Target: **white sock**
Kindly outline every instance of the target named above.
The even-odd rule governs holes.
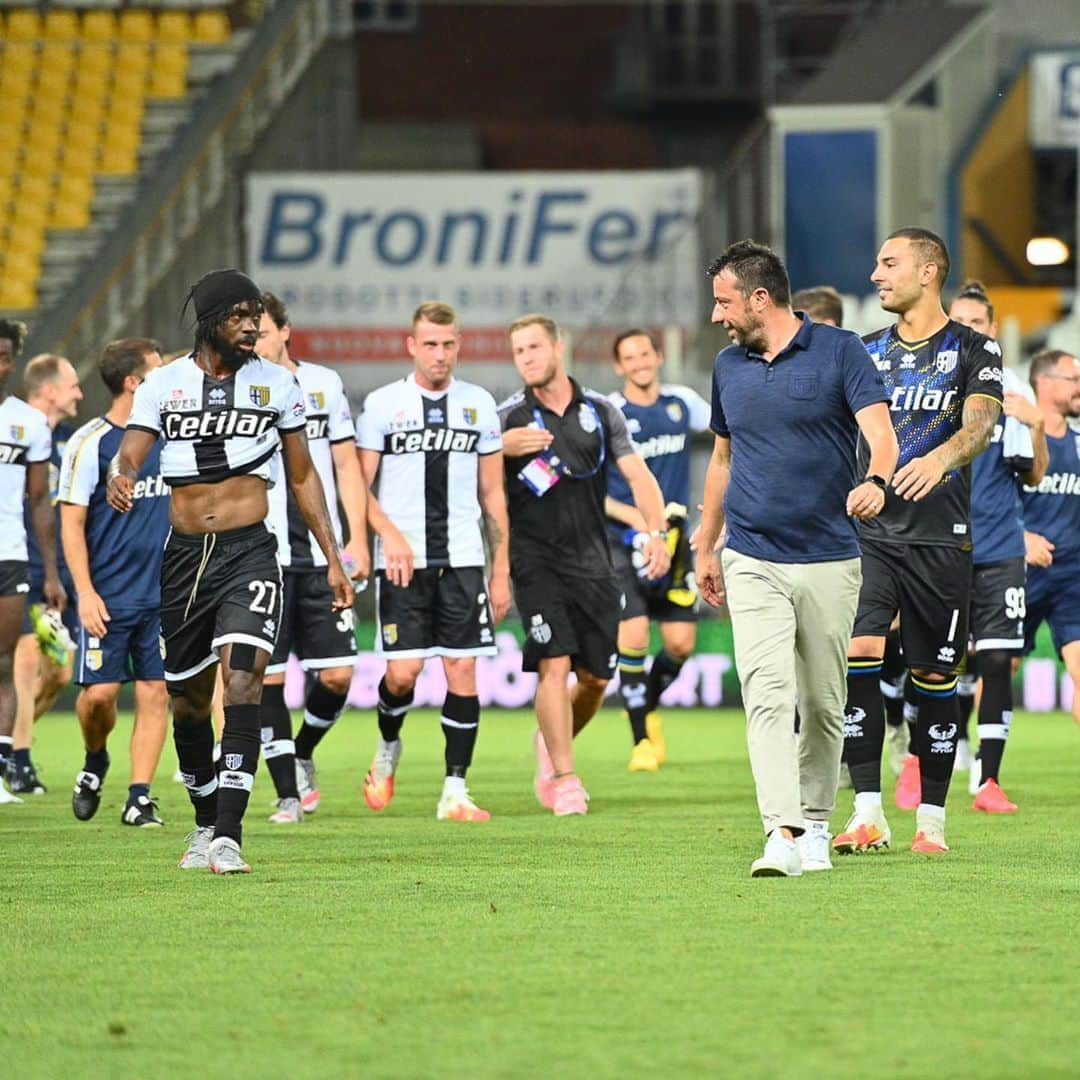
[[[443,795],[456,795],[463,796],[467,795],[467,789],[465,777],[446,776],[444,780]]]
[[[380,736],[379,742],[381,751],[391,751],[400,744],[400,739],[396,739],[388,742]]]
[[[804,819],[804,824],[805,828],[808,833],[822,833],[827,832],[828,826],[828,822],[809,819]]]
[[[941,806],[937,806],[930,804],[920,803],[917,808],[917,819],[923,818],[932,820],[943,826],[945,821],[945,808]]]
[[[855,794],[854,805],[856,812],[867,811],[880,810],[882,806],[882,797],[881,792],[859,792]]]

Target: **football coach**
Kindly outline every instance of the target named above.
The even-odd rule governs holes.
[[[727,602],[733,626],[735,660],[746,711],[748,749],[766,841],[764,855],[752,864],[752,876],[799,876],[803,870],[830,869],[828,821],[834,806],[843,741],[847,652],[861,581],[855,519],[870,519],[881,511],[899,454],[884,383],[857,334],[821,324],[791,310],[788,274],[782,260],[767,247],[746,240],[728,247],[708,268],[715,304],[711,322],[722,324],[733,342],[716,357],[712,389],[712,421],[715,443],[706,474],[702,523],[698,539],[697,578],[702,597],[713,607]],[[871,450],[867,476],[856,476],[856,445],[861,433]],[[794,722],[796,702],[802,722],[796,734]]]

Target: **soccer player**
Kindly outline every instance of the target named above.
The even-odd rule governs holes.
[[[864,339],[889,391],[891,412],[900,450],[899,467],[886,492],[885,508],[875,519],[860,523],[863,579],[849,656],[848,697],[845,713],[845,750],[855,792],[854,814],[832,845],[839,854],[887,847],[892,837],[882,809],[880,771],[885,726],[879,682],[886,636],[899,611],[902,647],[919,701],[916,743],[922,786],[912,851],[934,854],[945,853],[945,800],[953,768],[959,717],[956,701],[957,670],[966,651],[971,572],[969,462],[986,448],[1002,407],[1001,349],[994,341],[947,317],[940,298],[949,268],[949,256],[942,240],[925,228],[903,228],[890,235],[880,249],[872,277],[883,309],[898,316],[897,323]]]
[[[284,369],[258,356],[255,349],[262,310],[261,294],[253,281],[235,269],[206,273],[189,291],[197,322],[192,354],[152,371],[136,391],[132,411],[120,448],[109,468],[108,501],[123,514],[132,511],[141,468],[158,438],[162,438],[161,474],[171,486],[169,538],[164,551],[161,578],[161,617],[166,685],[172,699],[174,745],[197,821],[180,868],[209,868],[216,873],[250,872],[241,854],[242,824],[259,759],[261,681],[274,646],[281,615],[282,585],[274,538],[265,524],[272,461],[280,445],[293,492],[328,561],[327,575],[337,611],[352,608],[353,592],[336,547],[322,487],[307,450],[304,400],[296,379]],[[217,664],[222,668],[225,716],[220,773],[214,767],[210,712]]]
[[[975,652],[972,679],[982,680],[977,725],[979,743],[978,758],[970,762],[974,810],[1004,814],[1017,809],[1000,787],[999,776],[1013,711],[1013,672],[1023,648],[1026,582],[1023,510],[1020,483],[1037,487],[1050,461],[1043,414],[1024,395],[1015,376],[1005,370],[1003,415],[995,425],[988,449],[973,460],[971,486],[971,525],[974,569],[972,582],[971,629]],[[993,305],[980,282],[966,282],[950,306],[950,318],[995,339],[998,335]]]
[[[1036,404],[1044,420],[1050,459],[1045,474],[1037,486],[1025,485],[1022,496],[1028,569],[1026,598],[1025,653],[1033,649],[1037,631],[1044,620],[1049,624],[1053,643],[1074,685],[1071,708],[1074,720],[1080,725],[1080,430],[1072,423],[1080,417],[1080,359],[1062,350],[1050,348],[1031,358],[1030,381],[1036,397]]]
[[[319,808],[320,797],[313,757],[316,748],[344,710],[356,659],[353,609],[335,612],[326,578],[326,558],[283,483],[270,490],[270,528],[276,535],[284,585],[283,614],[276,645],[262,688],[262,750],[277,792],[279,806],[269,820],[276,823],[297,823]],[[353,577],[366,579],[371,571],[366,522],[366,491],[355,446],[355,430],[340,376],[327,367],[294,360],[288,351],[291,330],[287,309],[278,296],[265,292],[258,343],[259,354],[293,373],[305,397],[309,451],[323,486],[336,542],[343,543],[338,507],[339,496],[348,522],[349,542],[344,553]],[[296,653],[310,678],[305,700],[303,723],[294,743],[291,717],[284,699],[285,670],[290,652]]]
[[[733,343],[716,356],[711,426],[716,438],[706,475],[697,567],[702,597],[714,607],[726,600],[732,619],[737,668],[743,691],[749,752],[766,843],[750,870],[753,877],[786,877],[830,869],[828,821],[834,807],[842,746],[845,658],[861,580],[855,520],[872,519],[885,505],[883,489],[897,462],[897,442],[888,416],[886,389],[857,335],[820,324],[792,311],[786,267],[774,252],[749,240],[730,245],[708,268],[715,301],[713,323],[722,323]],[[867,462],[856,472],[856,443],[861,434],[871,448]],[[800,715],[798,736],[793,733],[791,707],[798,693]]]
[[[168,532],[169,489],[160,473],[160,442],[155,442],[144,460],[132,493],[133,507],[129,514],[119,514],[106,502],[107,470],[121,444],[138,386],[162,363],[157,343],[150,339],[128,338],[107,344],[99,363],[99,372],[113,400],[108,412],[77,429],[67,444],[60,478],[59,495],[63,549],[73,578],[79,616],[75,683],[81,687],[75,706],[84,741],[85,761],[76,779],[71,807],[77,820],[90,820],[99,809],[103,784],[110,762],[106,743],[117,721],[117,700],[122,685],[134,681],[134,720],[130,745],[130,783],[120,822],[133,827],[156,827],[163,824],[150,790],[166,734],[168,703],[161,652],[160,583],[162,552]]]
[[[628,716],[633,744],[629,771],[656,771],[667,755],[661,719],[656,711],[661,694],[674,680],[694,648],[696,633],[696,600],[687,523],[692,432],[708,430],[711,407],[691,388],[660,383],[663,355],[649,331],[632,328],[616,337],[613,347],[615,370],[625,380],[622,390],[609,397],[622,412],[635,447],[658,482],[665,502],[671,574],[657,582],[648,582],[641,576],[640,551],[647,537],[646,522],[634,505],[630,487],[614,462],[607,462],[607,510],[612,556],[624,601],[618,637],[620,692]],[[650,619],[659,623],[662,645],[646,675]]]
[[[804,311],[813,322],[829,325],[839,328],[843,326],[843,302],[839,293],[833,286],[821,285],[797,291],[791,296],[791,305],[794,311]]]
[[[8,791],[4,779],[12,752],[12,737],[16,708],[16,693],[13,677],[14,653],[23,622],[30,587],[23,499],[29,499],[31,525],[41,552],[43,567],[42,593],[45,604],[62,611],[67,598],[57,574],[55,516],[50,497],[48,466],[51,448],[51,433],[44,414],[6,392],[7,384],[26,333],[26,326],[20,323],[0,319],[0,804],[23,802]]]
[[[42,592],[44,568],[29,519],[30,509],[26,506],[25,517],[30,583],[26,614],[15,655],[15,678],[17,709],[13,739],[13,754],[8,767],[8,784],[17,793],[40,794],[46,792],[30,756],[34,722],[52,707],[60,691],[71,679],[71,651],[78,627],[72,582],[60,548],[57,528],[57,570],[68,601],[61,613],[47,607]],[[82,395],[77,372],[67,359],[51,354],[41,354],[28,361],[23,374],[23,390],[27,403],[45,415],[53,437],[48,473],[51,498],[55,505],[64,448],[72,430],[68,421],[75,417]]]
[[[406,346],[413,361],[412,373],[369,394],[359,420],[357,442],[364,478],[372,490],[378,476],[378,498],[368,495],[369,522],[377,535],[376,572],[378,624],[376,646],[388,663],[378,689],[379,744],[362,789],[369,808],[382,811],[394,795],[395,776],[402,750],[401,729],[413,699],[414,686],[428,657],[440,656],[448,685],[441,718],[445,742],[445,777],[436,818],[462,822],[486,822],[491,815],[472,800],[465,781],[478,733],[479,715],[475,657],[495,654],[494,625],[504,617],[510,603],[507,512],[502,475],[502,442],[493,398],[486,390],[453,377],[462,342],[455,311],[443,302],[429,301],[416,308]],[[489,581],[485,582],[484,535],[492,564]]]
[[[642,567],[648,580],[658,580],[670,568],[663,501],[659,486],[631,441],[622,412],[607,398],[583,387],[567,375],[564,365],[565,345],[555,321],[543,314],[526,314],[517,319],[508,330],[515,365],[526,387],[498,406],[503,433],[511,531],[511,569],[517,607],[526,630],[523,670],[539,672],[535,703],[539,729],[533,740],[538,764],[534,787],[539,803],[559,816],[587,813],[588,795],[574,770],[572,740],[597,712],[616,666],[621,590],[613,565],[604,510],[607,488],[606,463],[613,460],[629,487],[648,536],[641,549]],[[578,680],[571,691],[567,681],[572,670]]]

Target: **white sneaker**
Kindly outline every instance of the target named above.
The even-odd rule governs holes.
[[[829,850],[830,835],[827,822],[806,819],[804,823],[805,831],[797,840],[803,870],[808,871],[831,870],[832,866]]]
[[[971,769],[972,761],[972,756],[969,743],[967,739],[958,739],[956,746],[956,751],[953,768],[954,773],[961,771],[967,771]]]
[[[312,760],[296,758],[295,765],[297,786],[302,808],[305,814],[315,813],[318,809],[320,804],[320,793],[317,781],[316,771]]]
[[[889,767],[894,776],[899,776],[903,768],[904,761],[908,753],[909,737],[909,732],[907,724],[903,722],[897,726],[887,725],[886,744]]]
[[[463,787],[459,790],[444,789],[437,807],[436,816],[438,820],[448,820],[462,822],[484,822],[490,820],[490,812],[477,806],[470,796],[467,789]]]
[[[9,791],[4,780],[0,777],[0,804],[22,804],[24,800]]]
[[[977,757],[972,759],[969,775],[968,786],[969,794],[977,795],[982,785],[982,775],[981,760]]]
[[[208,865],[208,850],[213,837],[214,829],[211,825],[204,827],[197,827],[185,837],[185,842],[189,845],[178,864],[180,869],[206,869]]]
[[[235,840],[228,837],[220,837],[211,841],[208,851],[208,864],[211,871],[216,874],[251,873],[251,868],[242,858],[240,847]]]
[[[277,800],[277,810],[268,819],[271,823],[284,824],[297,824],[303,822],[304,812],[299,798],[289,797]]]
[[[802,870],[799,848],[795,841],[786,838],[775,828],[768,836],[762,857],[752,862],[751,877],[796,876],[801,876]]]

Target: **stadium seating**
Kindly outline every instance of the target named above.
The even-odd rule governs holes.
[[[47,5],[0,5],[0,144],[7,148],[9,166],[0,177],[0,309],[25,308],[35,305],[41,261],[48,239],[47,230],[81,230],[90,226],[96,176],[129,177],[138,174],[143,120],[148,101],[179,101],[187,97],[190,48],[228,43],[232,30],[221,0],[152,0],[137,6],[115,0],[57,0]]]

